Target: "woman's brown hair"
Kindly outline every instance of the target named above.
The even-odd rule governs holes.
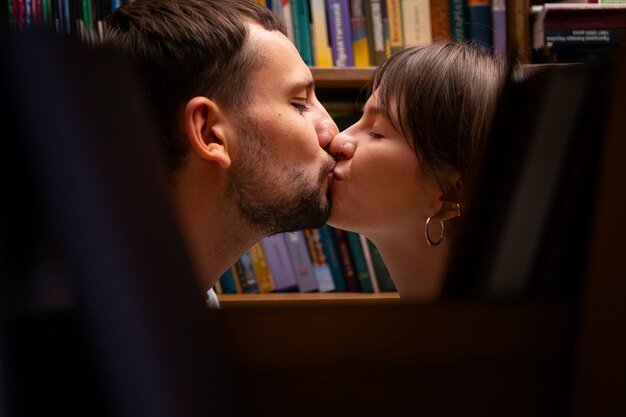
[[[471,164],[484,145],[493,117],[496,102],[506,74],[506,64],[504,59],[495,58],[478,46],[448,42],[439,42],[431,45],[408,48],[394,55],[377,70],[369,86],[369,95],[377,92],[380,107],[395,129],[409,140],[419,159],[422,168],[436,180],[445,197],[453,185],[446,183],[447,174],[454,171],[459,172],[463,181]]]

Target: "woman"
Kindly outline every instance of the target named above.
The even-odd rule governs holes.
[[[473,46],[445,42],[426,46],[409,48],[392,56],[376,72],[370,84],[370,95],[359,121],[335,137],[329,146],[329,152],[337,158],[332,189],[332,211],[329,223],[334,227],[359,232],[371,240],[380,251],[402,298],[432,299],[439,294],[451,241],[454,237],[455,220],[464,214],[466,175],[486,138],[492,120],[497,95],[505,77],[506,63]]]

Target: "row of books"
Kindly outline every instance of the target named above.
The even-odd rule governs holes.
[[[53,28],[56,32],[75,36],[86,42],[95,42],[102,39],[103,20],[123,3],[123,0],[6,0],[5,9],[9,24],[14,28],[23,29],[30,27],[40,27]]]
[[[531,7],[532,37],[532,45],[536,62],[581,62],[599,54],[604,53],[626,43],[626,1],[613,1],[614,4],[586,3],[549,3]]]
[[[459,42],[473,40],[498,54],[506,52],[506,0],[255,0],[282,17],[291,38],[306,63],[311,66],[328,67],[363,67],[379,65],[392,54],[409,46],[428,44],[437,39],[449,39]]]
[[[318,229],[307,229],[294,232],[277,234],[263,239],[243,254],[239,260],[227,271],[221,277],[215,287],[217,293],[320,292],[395,292],[395,286],[378,250],[373,243],[363,236],[353,232],[348,232],[326,225]]]

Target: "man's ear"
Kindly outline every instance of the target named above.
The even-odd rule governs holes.
[[[186,103],[183,113],[183,130],[188,140],[193,151],[202,159],[215,162],[222,168],[228,168],[231,163],[229,151],[228,135],[229,129],[228,119],[220,107],[213,101],[205,97],[194,97]]]
[[[448,182],[451,186],[449,190],[440,196],[440,201],[443,203],[440,210],[434,217],[439,220],[446,221],[461,216],[465,201],[465,188],[461,176],[458,172],[454,172],[448,176]]]

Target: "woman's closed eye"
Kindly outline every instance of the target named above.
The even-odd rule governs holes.
[[[369,131],[368,134],[371,137],[375,139],[382,139],[384,136],[380,134],[373,131]]]

